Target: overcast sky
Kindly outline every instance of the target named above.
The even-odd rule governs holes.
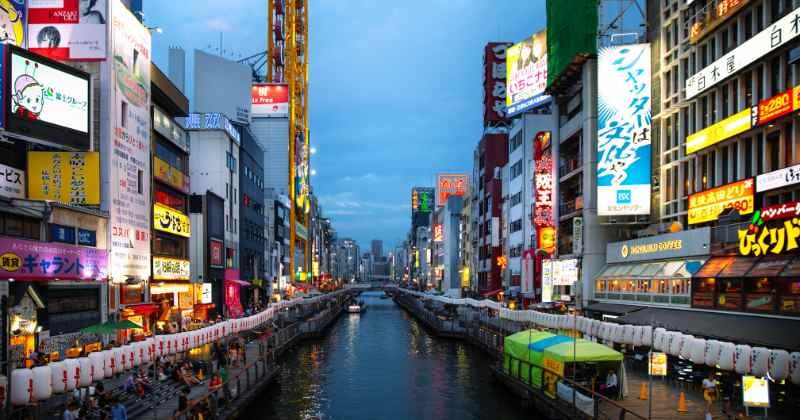
[[[491,40],[516,42],[545,27],[544,0],[312,0],[310,10],[310,109],[311,143],[318,150],[311,163],[317,172],[311,183],[327,217],[331,218],[340,238],[351,237],[366,247],[373,238],[382,239],[386,249],[403,241],[410,227],[410,190],[412,186],[434,186],[436,172],[471,172],[473,150],[482,133],[482,47]],[[167,50],[170,45],[182,46],[190,58],[192,49],[218,50],[221,36],[224,53],[234,59],[266,50],[266,0],[204,0],[180,1],[144,0],[145,25],[162,27],[163,34],[153,34],[153,55],[157,65],[167,72]]]

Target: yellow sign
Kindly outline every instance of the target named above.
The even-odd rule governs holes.
[[[757,256],[767,255],[768,252],[774,254],[780,254],[798,249],[800,242],[800,219],[794,217],[793,219],[784,221],[783,226],[777,226],[769,227],[750,224],[747,229],[738,230],[739,246],[739,253],[744,256],[748,256],[752,255]]]
[[[754,202],[754,180],[750,178],[744,180],[735,182],[693,194],[689,195],[688,218],[688,224],[694,224],[717,220],[720,214],[726,209],[731,208],[737,209],[740,215],[745,215],[753,212]]]
[[[153,224],[155,229],[161,231],[185,237],[190,237],[191,233],[190,228],[190,222],[188,217],[177,210],[159,203],[155,203],[153,210]]]
[[[561,377],[565,376],[564,375],[564,366],[563,362],[545,357],[543,360],[545,370],[549,371],[556,374]]]
[[[153,280],[190,280],[190,268],[191,264],[189,260],[153,256]]]
[[[189,187],[188,178],[184,173],[170,165],[166,162],[159,158],[154,156],[153,159],[153,177],[169,185],[182,192],[189,192]]]
[[[99,152],[28,152],[28,198],[35,200],[44,200],[79,205],[100,205],[100,183]]]
[[[469,288],[470,286],[470,269],[467,265],[462,268],[461,275],[461,287],[464,288]]]
[[[724,140],[748,130],[752,128],[751,108],[746,109],[702,130],[687,136],[686,141],[686,154],[690,154],[711,146]]]
[[[667,376],[667,357],[665,353],[657,352],[652,352],[649,365],[649,374],[652,376]]]
[[[647,244],[635,245],[627,246],[629,245],[623,245],[620,252],[622,257],[626,258],[630,255],[637,255],[646,254],[671,250],[678,250],[682,249],[682,240],[678,239],[671,240]]]
[[[745,407],[770,407],[768,381],[764,378],[760,378],[753,376],[743,376],[743,402]]]

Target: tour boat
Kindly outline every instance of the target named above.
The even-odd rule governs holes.
[[[366,311],[366,305],[363,301],[358,303],[354,303],[350,305],[349,305],[347,309],[349,313],[361,313]]]

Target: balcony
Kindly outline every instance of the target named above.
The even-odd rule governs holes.
[[[559,215],[561,220],[567,218],[583,209],[583,199],[582,195],[578,196],[571,200],[566,200],[562,201],[559,207]]]
[[[578,159],[569,159],[563,161],[559,167],[559,177],[562,178],[571,173],[581,168],[582,162]]]

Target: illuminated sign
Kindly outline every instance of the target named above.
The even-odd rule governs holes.
[[[508,264],[508,259],[506,256],[502,255],[497,257],[497,265],[501,270],[505,270],[507,268]]]
[[[667,354],[660,352],[653,352],[650,354],[649,369],[649,375],[654,376],[667,376]]]
[[[753,210],[754,204],[754,183],[752,177],[744,180],[728,184],[693,194],[689,195],[688,224],[694,224],[717,220],[719,215],[726,209],[731,208],[737,209],[740,215],[750,214]]]
[[[433,188],[424,188],[416,187],[412,189],[412,214],[421,213],[430,213],[435,205],[433,204],[435,193]]]
[[[11,198],[25,198],[26,194],[26,174],[23,170],[0,164],[0,195]]]
[[[213,302],[212,294],[212,284],[210,283],[202,283],[201,286],[201,299],[200,303],[204,304],[208,304]]]
[[[461,287],[464,288],[469,288],[470,286],[470,270],[469,266],[464,266],[461,271]]]
[[[788,13],[780,19],[724,55],[686,80],[685,84],[686,100],[690,99],[723,81],[740,70],[771,53],[796,37],[800,32],[800,26],[796,22],[800,8]]]
[[[94,279],[98,280],[105,279],[108,274],[108,253],[104,250],[89,247],[25,240],[17,238],[0,238],[0,279],[7,279],[12,278],[20,280],[44,281],[55,279],[84,280]]]
[[[28,152],[28,195],[30,199],[53,201],[69,204],[86,205],[95,205],[100,204],[100,160],[98,152]]]
[[[699,13],[698,20],[693,23],[690,29],[689,38],[690,43],[696,43],[706,35],[725,21],[737,11],[747,4],[750,0],[719,0],[715,3],[708,6]]]
[[[224,248],[222,240],[213,239],[209,239],[209,266],[215,268],[222,268],[224,265]]]
[[[703,227],[630,240],[606,243],[606,262],[610,264],[638,261],[645,261],[669,259],[678,259],[696,256],[709,255],[711,240],[711,227]]]
[[[507,43],[498,43],[495,42],[486,44],[484,50],[483,71],[484,105],[483,116],[484,126],[487,127],[507,122],[506,115],[506,59],[507,49],[513,44]]]
[[[221,130],[227,133],[237,144],[241,144],[241,135],[237,128],[234,126],[226,116],[220,113],[192,113],[185,117],[175,119],[183,122],[184,128],[188,130]]]
[[[746,109],[704,129],[687,136],[686,141],[686,153],[690,154],[711,146],[738,134],[742,133],[752,128],[751,109]]]
[[[683,243],[681,239],[675,239],[673,240],[669,240],[646,244],[627,246],[629,245],[623,245],[620,250],[620,254],[624,259],[631,255],[639,255],[659,252],[681,250],[683,246]]]
[[[285,84],[254,84],[251,88],[251,110],[250,115],[254,117],[261,117],[265,116],[272,117],[284,117],[288,115],[288,86]]]
[[[566,259],[564,260],[544,260],[550,265],[551,279],[552,286],[568,285],[566,286],[572,285],[577,281],[578,275],[578,263],[577,259]]]
[[[153,160],[153,174],[154,178],[182,192],[187,193],[189,192],[189,176],[180,171],[154,155]]]
[[[153,106],[153,129],[170,141],[184,152],[189,153],[190,149],[186,132],[170,117],[162,110],[157,106]]]
[[[153,207],[153,225],[156,230],[173,234],[180,236],[187,237],[191,237],[190,223],[189,218],[179,211],[156,202]]]
[[[791,202],[782,204],[765,207],[754,213],[750,224],[744,229],[738,230],[739,246],[739,254],[746,256],[760,256],[770,254],[780,254],[798,249],[800,241],[800,202]],[[768,225],[764,222],[783,220],[783,224],[777,223]]]
[[[751,376],[743,376],[742,384],[743,394],[743,405],[746,407],[757,407],[766,408],[770,406],[769,391],[768,379]]]
[[[760,214],[761,219],[766,222],[768,221],[784,219],[800,216],[800,202],[795,201],[764,207],[761,209]]]
[[[537,248],[543,250],[551,255],[555,252],[556,240],[555,221],[553,211],[553,194],[554,190],[553,163],[549,148],[552,134],[548,131],[543,131],[536,134],[534,141],[534,157],[535,161],[533,182],[534,186],[533,223],[536,228],[537,238]]]
[[[764,174],[758,175],[756,178],[756,192],[762,192],[780,188],[800,183],[800,165],[796,165]]]
[[[443,225],[441,224],[435,224],[433,227],[433,236],[434,242],[442,242],[444,238]]]
[[[634,215],[649,215],[651,196],[651,83],[650,44],[634,44],[604,48],[599,51],[598,56],[597,188],[597,213],[601,216]]]
[[[759,102],[753,113],[753,125],[762,125],[788,114],[797,109],[800,104],[798,97],[800,93],[800,86],[796,86],[784,92],[778,94],[770,98],[759,101]]]
[[[190,268],[191,264],[189,260],[153,256],[153,280],[190,280]]]
[[[445,205],[449,197],[454,196],[462,197],[467,193],[468,187],[468,176],[465,174],[439,174],[437,177],[437,192],[438,206],[441,207]]]
[[[507,114],[513,116],[549,101],[551,96],[543,94],[547,84],[547,46],[546,31],[541,31],[527,39],[508,48],[506,52],[506,90],[505,94]]]

